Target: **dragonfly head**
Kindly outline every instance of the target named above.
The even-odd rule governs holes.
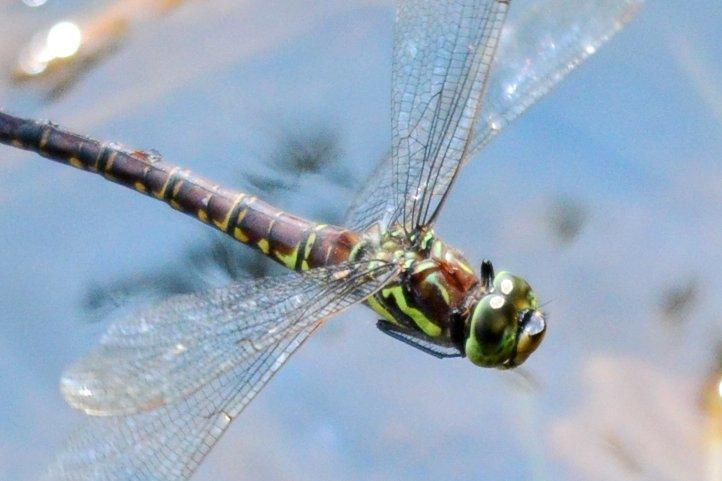
[[[546,320],[544,315],[538,308],[538,303],[534,292],[525,280],[504,271],[494,276],[490,261],[485,261],[482,265],[482,282],[469,305],[468,314],[468,335],[465,341],[466,354],[473,363],[485,367],[494,367],[505,369],[516,367],[523,363],[542,341],[546,330]]]

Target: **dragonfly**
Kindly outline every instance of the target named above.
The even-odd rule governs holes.
[[[60,389],[70,405],[90,415],[50,466],[45,480],[153,480],[176,481],[188,479],[230,424],[299,347],[325,321],[353,304],[364,303],[379,315],[378,330],[438,358],[465,357],[477,366],[509,369],[521,365],[542,342],[548,321],[529,282],[506,271],[496,273],[491,261],[483,260],[478,273],[460,251],[441,240],[433,227],[464,164],[624,26],[641,6],[641,0],[545,0],[529,2],[504,0],[399,0],[396,7],[391,98],[392,144],[350,206],[344,227],[314,222],[280,210],[254,196],[224,187],[164,160],[160,155],[100,141],[65,130],[53,123],[24,119],[0,111],[0,142],[85,170],[164,202],[264,254],[292,271],[288,275],[242,281],[205,292],[174,297],[111,324],[97,347],[63,373]]]

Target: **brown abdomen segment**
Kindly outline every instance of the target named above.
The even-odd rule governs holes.
[[[222,187],[187,170],[162,161],[160,157],[139,151],[129,151],[117,145],[105,143],[63,130],[52,124],[17,118],[0,111],[0,142],[34,152],[56,161],[101,175],[107,179],[163,201],[178,210],[184,212],[258,250],[289,268],[299,270],[345,261],[359,240],[359,236],[342,228],[317,224],[284,212],[250,195]]]

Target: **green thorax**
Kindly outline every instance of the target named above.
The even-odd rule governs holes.
[[[427,230],[409,239],[402,231],[393,231],[385,234],[371,244],[377,247],[369,253],[370,257],[381,260],[399,262],[403,267],[398,279],[384,287],[374,296],[367,300],[368,305],[387,320],[403,327],[419,331],[431,337],[448,339],[451,335],[451,320],[453,312],[461,306],[468,291],[479,282],[470,265],[458,251],[449,246],[436,236],[432,230]]]

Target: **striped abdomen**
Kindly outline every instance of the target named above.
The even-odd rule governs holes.
[[[189,171],[162,161],[159,157],[138,151],[128,151],[114,144],[109,144],[65,131],[51,124],[21,119],[0,112],[0,142],[35,152],[53,160],[101,175],[107,179],[163,201],[178,210],[184,212],[258,250],[291,269],[302,270],[322,265],[333,264],[346,260],[360,237],[354,233],[337,227],[314,223],[284,212],[250,195],[224,188]]]

